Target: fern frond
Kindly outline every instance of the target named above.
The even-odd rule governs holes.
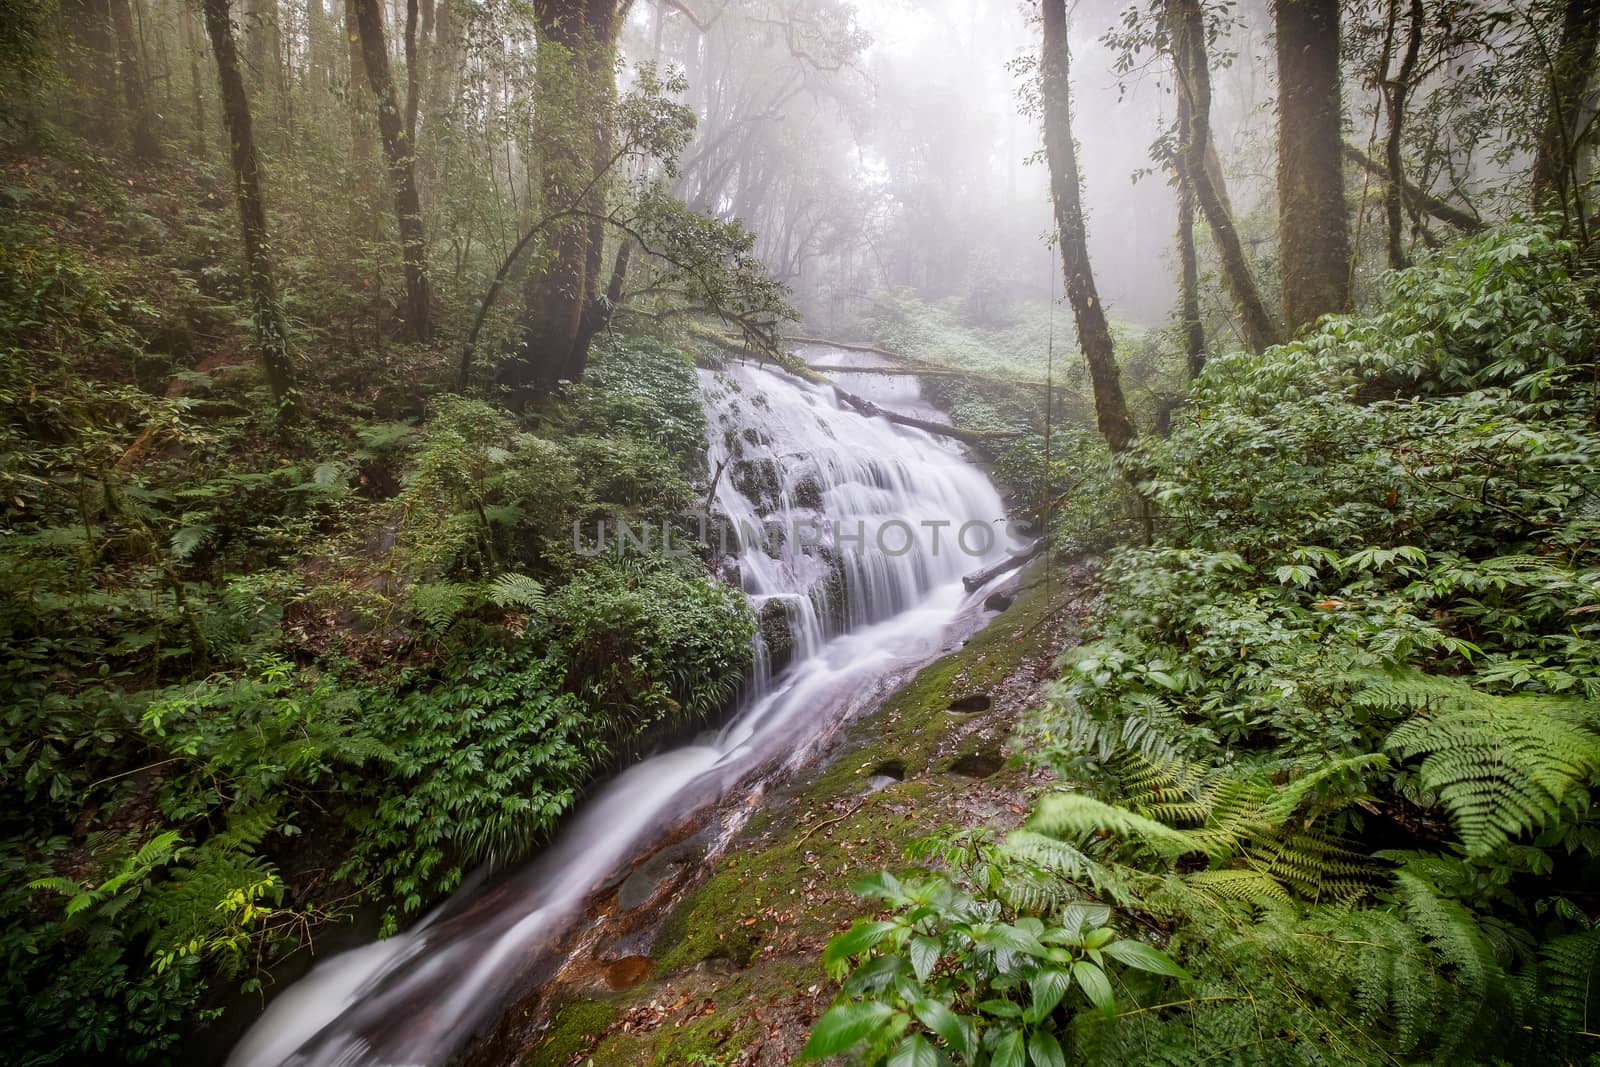
[[[1577,698],[1490,695],[1449,680],[1414,677],[1398,681],[1379,692],[1377,699],[1403,701],[1422,710],[1390,733],[1385,746],[1403,760],[1423,756],[1418,775],[1424,788],[1436,794],[1450,814],[1469,856],[1482,856],[1531,831],[1542,828],[1587,805],[1588,789],[1600,774],[1600,738],[1595,704]]]
[[[1214,852],[1215,846],[1191,832],[1179,830],[1124,808],[1104,803],[1082,794],[1062,792],[1045,797],[1038,804],[1027,826],[1035,831],[1060,838],[1081,840],[1100,835],[1113,834],[1148,847],[1170,859],[1191,852]]]
[[[418,583],[411,591],[410,610],[419,619],[428,626],[435,629],[443,629],[450,625],[470,603],[474,587],[467,584],[452,582]]]
[[[487,594],[492,603],[501,608],[517,607],[532,612],[542,611],[545,601],[545,592],[541,583],[530,577],[520,574],[501,574],[489,584]]]

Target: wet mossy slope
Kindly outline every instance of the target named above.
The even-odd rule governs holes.
[[[817,961],[823,943],[866,909],[847,887],[856,874],[886,866],[904,868],[903,847],[938,828],[984,824],[1004,829],[1018,820],[1032,781],[1006,748],[1015,718],[1034,704],[1056,656],[1073,640],[1083,611],[1084,572],[1034,569],[1025,576],[1012,604],[960,649],[930,664],[849,728],[844,742],[812,778],[772,797],[711,874],[677,901],[654,941],[652,979],[622,993],[596,989],[566,1005],[523,1062],[536,1067],[666,1065],[784,1064],[792,1060],[833,992]]]

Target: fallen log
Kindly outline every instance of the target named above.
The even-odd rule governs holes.
[[[1042,538],[1037,541],[1025,552],[1011,556],[1000,562],[963,577],[962,582],[967,592],[973,592],[999,576],[1021,567],[1044,552],[1047,546],[1047,538]]]
[[[902,362],[907,358],[899,353],[890,351],[872,344],[834,341],[829,339],[795,336],[782,339],[789,345],[813,345],[830,347],[844,350],[874,354]]]
[[[867,417],[882,417],[892,423],[920,429],[931,434],[952,438],[972,446],[979,447],[989,440],[1020,437],[1021,433],[1007,432],[983,432],[968,430],[905,415],[884,409],[872,402],[833,385],[836,395],[846,404]]]
[[[832,364],[808,364],[807,369],[818,374],[835,373],[936,378],[954,378],[966,380],[971,379],[995,382],[1008,385],[1018,385],[1045,388],[1049,385],[1043,381],[950,368],[931,367],[922,365],[898,367],[856,367]]]

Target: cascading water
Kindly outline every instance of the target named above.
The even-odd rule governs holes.
[[[842,405],[832,390],[774,371],[738,365],[704,375],[713,469],[721,468],[714,501],[728,531],[738,580],[763,620],[755,677],[741,709],[717,737],[653,757],[623,772],[589,801],[545,853],[487,888],[463,889],[411,931],[325,961],[275,1000],[230,1056],[229,1067],[443,1063],[500,1006],[514,982],[556,951],[591,893],[622,869],[649,836],[714,802],[776,755],[792,763],[891,674],[928,660],[966,599],[960,577],[999,559],[1008,548],[1002,503],[991,484],[950,441],[860,415]],[[873,398],[924,417],[914,380],[902,378]],[[850,355],[829,349],[829,362],[843,363]]]

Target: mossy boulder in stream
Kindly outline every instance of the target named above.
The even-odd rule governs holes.
[[[792,660],[795,646],[792,624],[785,603],[779,599],[770,599],[764,603],[758,614],[758,626],[769,660],[772,672],[776,673],[787,667]]]

